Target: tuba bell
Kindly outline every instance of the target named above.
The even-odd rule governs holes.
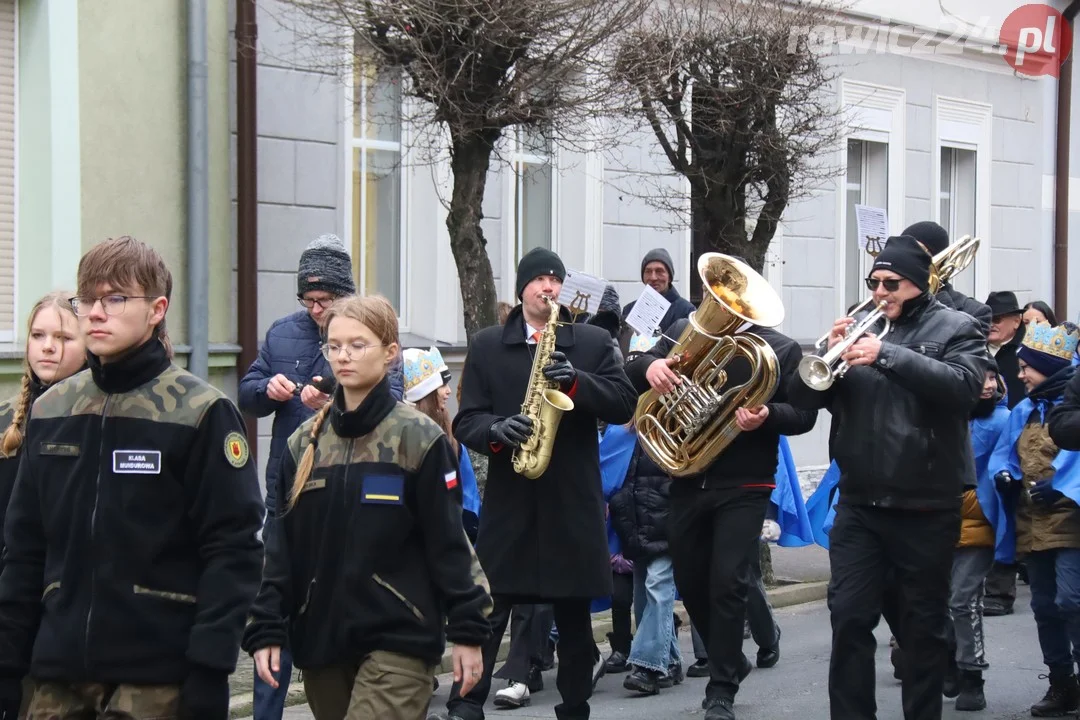
[[[737,332],[746,324],[770,327],[780,324],[785,316],[782,300],[762,276],[744,263],[721,253],[705,253],[697,260],[697,269],[706,295],[668,356],[679,358],[671,368],[681,380],[674,391],[663,396],[651,389],[639,398],[636,414],[636,428],[643,449],[658,466],[672,476],[682,477],[703,472],[740,432],[735,421],[736,408],[761,406],[773,396],[779,380],[778,360],[772,348],[758,335]],[[728,387],[728,363],[740,357],[748,363],[750,375],[747,380]]]

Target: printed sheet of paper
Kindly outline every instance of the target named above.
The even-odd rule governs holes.
[[[573,313],[584,312],[590,314],[596,314],[607,283],[604,279],[576,271],[568,270],[557,300],[562,305],[566,307]]]
[[[626,323],[641,335],[647,337],[652,337],[671,304],[668,300],[650,286],[646,286],[644,290],[626,319]]]
[[[872,249],[880,250],[886,240],[889,236],[886,209],[862,205],[855,206],[859,247],[865,251],[872,242]]]

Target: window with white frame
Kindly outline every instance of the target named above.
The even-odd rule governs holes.
[[[939,222],[947,230],[951,241],[955,242],[965,235],[974,235],[976,227],[976,203],[977,193],[976,180],[977,154],[975,150],[947,146],[940,149]],[[974,264],[965,271],[956,275],[952,281],[953,288],[969,296],[975,296],[977,268]]]
[[[845,252],[846,256],[845,309],[865,298],[867,294],[864,281],[872,266],[873,257],[859,245],[855,205],[862,205],[883,208],[888,207],[888,163],[889,147],[888,143],[867,140],[849,139],[847,146],[847,159],[845,189],[846,223]]]
[[[401,79],[399,75],[377,72],[372,65],[357,63],[352,88],[352,134],[349,162],[351,243],[354,271],[360,292],[382,294],[393,304],[399,315],[403,315],[405,267],[404,234],[402,151],[402,112]]]
[[[541,128],[518,126],[510,137],[509,209],[507,227],[508,247],[507,259],[509,266],[507,276],[512,282],[517,264],[522,256],[536,247],[554,249],[554,176],[552,143],[550,138]]]

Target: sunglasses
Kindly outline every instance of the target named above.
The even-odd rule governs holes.
[[[895,278],[889,279],[880,279],[869,277],[865,281],[867,288],[872,292],[877,290],[880,284],[888,292],[896,292],[899,288],[902,281],[903,280]]]

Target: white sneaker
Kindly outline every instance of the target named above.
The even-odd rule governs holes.
[[[598,658],[594,663],[593,670],[593,680],[592,685],[594,691],[596,686],[601,678],[605,675],[606,669],[606,661],[601,653]]]
[[[510,681],[507,687],[497,692],[494,701],[494,706],[502,708],[518,708],[530,705],[530,693],[527,684]]]

